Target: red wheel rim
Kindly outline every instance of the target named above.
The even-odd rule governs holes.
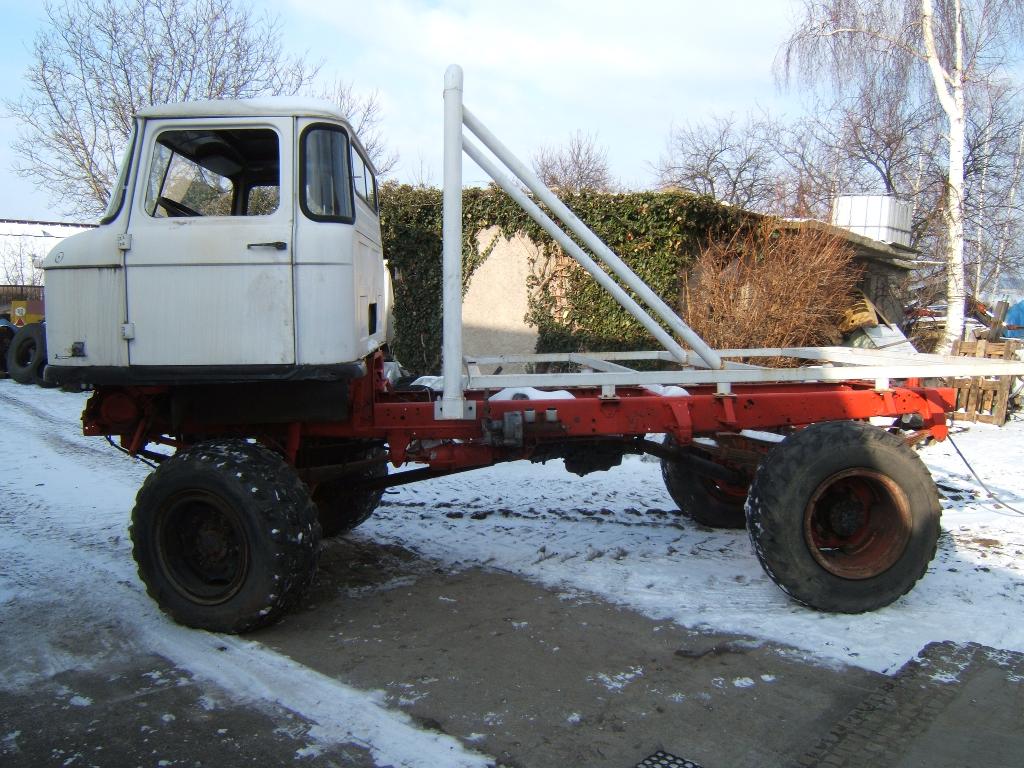
[[[809,550],[820,566],[830,573],[845,579],[860,580],[871,578],[885,572],[900,559],[910,540],[912,524],[909,502],[906,495],[896,482],[884,474],[863,468],[853,468],[833,475],[819,485],[804,510],[804,533]]]

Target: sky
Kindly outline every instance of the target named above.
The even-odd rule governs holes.
[[[524,161],[541,147],[563,145],[576,130],[591,135],[606,150],[611,173],[620,185],[631,190],[650,187],[672,126],[730,113],[740,115],[763,108],[781,111],[794,108],[795,94],[779,92],[772,72],[775,55],[793,25],[793,0],[727,0],[712,4],[695,0],[587,0],[521,0],[513,4],[476,0],[374,0],[370,2],[307,0],[253,0],[253,6],[280,18],[285,51],[322,62],[322,78],[348,80],[357,94],[377,93],[383,109],[382,132],[389,147],[398,153],[400,162],[393,175],[398,181],[441,183],[443,74],[449,63],[464,67],[466,105]],[[31,61],[31,42],[46,20],[43,9],[35,4],[0,0],[5,21],[0,31],[0,102],[17,98],[25,89],[24,73]],[[58,203],[11,170],[17,160],[10,147],[19,127],[0,104],[0,219],[67,220]],[[465,183],[484,183],[487,177],[467,160]]]

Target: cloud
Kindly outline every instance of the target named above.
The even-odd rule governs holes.
[[[717,112],[745,112],[774,99],[771,65],[787,30],[787,0],[709,4],[692,0],[591,0],[521,0],[515,3],[482,2],[478,0],[375,0],[371,3],[293,0],[283,17],[287,33],[326,61],[326,67],[368,90],[377,89],[385,111],[384,135],[400,154],[399,178],[409,179],[427,165],[440,181],[442,76],[449,63],[460,63],[466,72],[466,104],[524,160],[541,146],[561,144],[577,129],[597,135],[608,151],[613,173],[629,186],[648,186],[654,179],[649,166],[658,159],[671,125]],[[467,171],[467,181],[483,181],[482,173]]]

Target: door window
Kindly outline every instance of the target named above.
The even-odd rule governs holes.
[[[153,217],[229,216],[251,216],[271,214],[279,207],[280,157],[279,140],[275,131],[268,129],[229,128],[225,129],[164,130],[157,137],[147,182],[145,209]]]

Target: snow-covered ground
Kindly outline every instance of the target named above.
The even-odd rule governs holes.
[[[1010,650],[1024,650],[1024,515],[989,499],[948,442],[924,448],[922,454],[943,494],[942,532],[938,552],[928,573],[908,595],[885,609],[858,616],[819,613],[796,605],[770,581],[757,562],[745,531],[710,531],[674,514],[656,462],[628,456],[619,468],[581,478],[566,473],[558,461],[545,465],[511,464],[472,474],[437,480],[385,497],[384,507],[360,534],[390,540],[449,564],[501,568],[556,588],[593,593],[658,619],[669,619],[691,628],[737,632],[806,649],[809,657],[859,666],[876,671],[894,672],[930,641],[976,642]],[[974,424],[952,438],[988,486],[1005,503],[1024,511],[1024,421],[1001,428]]]
[[[509,571],[568,595],[594,595],[654,617],[694,628],[743,633],[757,640],[776,641],[798,648],[812,663],[857,665],[871,670],[893,672],[930,641],[972,642],[1024,652],[1024,515],[989,499],[948,442],[927,447],[921,453],[943,491],[943,531],[937,558],[914,591],[888,608],[863,616],[825,615],[794,605],[761,571],[744,532],[714,532],[677,516],[663,486],[658,464],[628,456],[620,468],[582,478],[566,473],[560,463],[508,465],[398,489],[386,495],[380,511],[354,535],[398,544],[453,569],[481,566]],[[241,697],[278,703],[323,725],[310,735],[323,741],[354,740],[369,747],[379,762],[400,765],[483,765],[487,761],[449,737],[417,729],[403,713],[386,708],[380,695],[351,689],[249,640],[214,636],[175,627],[151,604],[137,580],[126,535],[135,492],[149,469],[124,457],[100,439],[81,437],[79,418],[86,396],[22,386],[0,380],[0,444],[4,445],[0,487],[0,688],[23,688],[63,670],[89,667],[90,654],[60,641],[71,632],[92,633],[99,647],[143,647]],[[1024,478],[1019,469],[1024,445],[1024,421],[999,429],[975,424],[953,437],[989,487],[1006,503],[1024,510]],[[225,666],[222,647],[228,647],[235,662]]]

